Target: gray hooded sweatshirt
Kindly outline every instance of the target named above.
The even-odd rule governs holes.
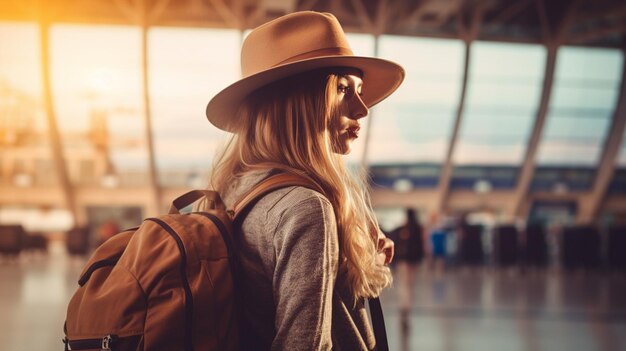
[[[243,314],[253,336],[242,332],[241,338],[254,338],[255,350],[374,350],[375,342],[363,299],[359,299],[355,307],[338,270],[339,253],[336,221],[331,203],[320,193],[303,187],[293,186],[274,191],[261,198],[247,214],[235,239],[238,249],[238,256],[242,269]],[[228,209],[255,185],[270,175],[270,170],[248,172],[244,177],[234,179],[225,193],[221,194]]]

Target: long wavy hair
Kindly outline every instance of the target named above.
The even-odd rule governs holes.
[[[285,79],[264,87],[249,95],[236,117],[241,120],[241,129],[235,133],[215,160],[210,181],[210,188],[224,193],[233,177],[242,177],[247,172],[274,164],[308,176],[318,183],[325,190],[325,195],[333,206],[336,219],[339,239],[339,274],[354,298],[378,296],[383,288],[389,285],[392,279],[389,268],[376,263],[378,224],[371,207],[365,172],[356,174],[348,169],[342,156],[334,152],[333,139],[328,131],[333,123],[337,123],[340,112],[338,93],[338,83],[341,76],[337,70],[331,70],[310,72]]]

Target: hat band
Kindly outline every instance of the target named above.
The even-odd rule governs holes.
[[[326,48],[314,50],[291,57],[276,64],[273,67],[289,63],[296,61],[299,61],[317,57],[332,56],[353,56],[353,52],[350,48],[340,47],[333,47],[331,48]]]

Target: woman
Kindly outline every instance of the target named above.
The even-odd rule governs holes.
[[[308,176],[324,189],[323,194],[303,187],[293,186],[274,191],[260,199],[247,213],[236,238],[241,272],[243,321],[246,327],[241,333],[244,349],[281,350],[371,350],[376,346],[364,306],[364,298],[377,296],[392,281],[388,266],[393,256],[393,243],[382,235],[373,214],[363,179],[355,179],[348,171],[341,156],[350,153],[353,142],[358,138],[361,119],[367,116],[370,107],[392,93],[402,81],[405,73],[400,66],[386,60],[353,56],[340,25],[333,15],[314,12],[300,12],[287,15],[258,27],[249,34],[242,47],[242,69],[244,78],[223,90],[210,101],[207,107],[207,118],[217,127],[234,134],[214,166],[210,186],[219,192],[229,208],[255,185],[281,169]]]

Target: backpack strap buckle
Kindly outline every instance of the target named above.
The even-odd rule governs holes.
[[[113,343],[117,338],[115,335],[110,335],[110,334],[102,338],[101,349],[101,351],[110,351],[113,349],[111,348]]]

